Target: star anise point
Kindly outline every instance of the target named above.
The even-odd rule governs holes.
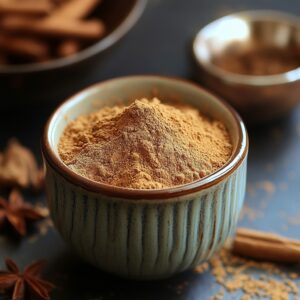
[[[56,287],[51,283],[40,278],[42,269],[45,263],[44,261],[38,261],[34,262],[26,267],[22,273],[20,271],[18,267],[12,259],[6,258],[5,263],[8,271],[0,271],[0,291],[5,291],[13,289],[12,294],[12,300],[25,300],[25,291],[29,291],[34,294],[41,299],[46,300],[50,300],[50,296],[49,293]]]

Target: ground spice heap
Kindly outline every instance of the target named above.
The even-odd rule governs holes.
[[[226,128],[221,122],[209,119],[190,106],[173,106],[161,103],[158,99],[149,100],[143,99],[134,101],[130,106],[121,106],[107,107],[88,115],[79,117],[69,124],[62,135],[58,148],[62,160],[72,169],[83,176],[96,181],[116,186],[138,189],[154,189],[170,187],[191,182],[204,177],[222,167],[228,160],[232,152],[232,145]]]
[[[279,265],[265,262],[258,262],[233,255],[229,250],[223,249],[220,253],[214,256],[210,262],[211,271],[216,280],[217,283],[223,287],[213,298],[213,300],[222,300],[225,293],[233,299],[249,300],[254,299],[271,299],[275,300],[300,299],[292,295],[299,295],[299,289],[295,281],[299,277],[298,273],[289,273],[282,270]],[[239,293],[242,292],[242,296],[238,298]],[[253,270],[256,270],[255,275],[253,275]],[[196,268],[196,272],[201,273]]]

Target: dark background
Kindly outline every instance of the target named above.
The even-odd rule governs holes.
[[[131,32],[119,43],[107,57],[92,68],[88,76],[83,76],[81,84],[70,88],[74,92],[92,83],[114,77],[131,74],[160,74],[177,76],[193,79],[191,68],[191,43],[194,36],[201,27],[214,19],[229,13],[246,9],[277,9],[300,15],[300,3],[296,0],[279,0],[275,1],[261,0],[202,1],[198,0],[149,0],[146,10],[141,19]],[[9,256],[15,259],[21,266],[39,258],[46,258],[49,262],[46,276],[54,281],[59,287],[53,294],[53,299],[171,299],[207,299],[220,289],[209,272],[202,275],[189,272],[166,281],[142,283],[131,282],[111,277],[96,270],[71,254],[55,230],[51,228],[47,234],[32,242],[30,238],[17,242],[3,233],[0,237],[0,265],[3,266],[3,258]],[[251,217],[248,208],[239,224],[244,226],[276,232],[296,238],[300,238],[300,222],[294,221],[300,218],[300,111],[299,107],[285,119],[254,129],[249,128],[250,140],[249,169],[248,176],[248,192],[246,198],[246,206],[260,212]],[[4,147],[8,139],[14,136],[40,156],[39,145],[43,124],[53,109],[62,99],[55,99],[51,102],[45,103],[42,98],[37,105],[20,108],[17,102],[12,110],[0,109],[0,146]],[[31,197],[33,201],[44,201],[44,195]],[[240,295],[226,295],[225,299],[240,299]],[[177,286],[186,281],[185,287],[178,293]],[[9,97],[4,99],[0,94],[0,105],[5,101],[10,101]],[[272,185],[272,191],[265,187]]]

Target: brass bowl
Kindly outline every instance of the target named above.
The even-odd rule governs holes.
[[[242,114],[248,123],[260,123],[272,120],[287,114],[300,102],[300,19],[290,14],[269,10],[256,10],[254,11],[246,11],[225,16],[209,24],[197,33],[193,43],[193,51],[197,66],[197,77],[203,84],[227,100]],[[228,70],[216,63],[222,59],[226,62],[229,53],[237,55],[261,48],[279,50],[286,54],[292,49],[299,57],[299,64],[290,70],[272,75],[256,75],[240,74]],[[236,56],[230,62],[235,62]]]

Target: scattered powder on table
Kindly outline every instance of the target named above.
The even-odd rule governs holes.
[[[270,195],[274,193],[276,189],[276,186],[272,182],[268,180],[264,180],[264,181],[258,183],[258,188],[262,189],[263,190],[268,194]]]
[[[122,106],[106,107],[92,114],[81,116],[69,123],[61,137],[58,148],[60,156],[65,163],[73,170],[84,177],[111,185],[137,189],[156,189],[169,187],[192,182],[213,173],[227,162],[232,152],[232,146],[228,132],[224,124],[216,120],[211,120],[192,107],[184,105],[178,105],[174,106],[161,103],[157,98],[151,100],[144,99],[134,101],[130,106]]]
[[[203,263],[197,266],[194,270],[195,272],[199,273],[203,273],[207,271],[208,269],[209,271],[209,263],[205,262],[206,263]]]
[[[230,299],[242,292],[243,294],[240,299],[245,300],[258,299],[286,300],[291,299],[292,295],[299,295],[299,289],[295,280],[298,279],[299,275],[293,272],[285,272],[276,264],[264,262],[258,262],[233,255],[228,249],[224,248],[210,260],[210,270],[216,281],[221,286],[221,290],[214,295],[213,300],[223,300],[224,290],[230,295]],[[199,269],[195,268],[195,273],[201,273],[207,269]],[[263,274],[258,274],[263,272]]]
[[[258,219],[263,217],[264,215],[263,211],[259,210],[257,210],[248,206],[247,204],[244,204],[241,212],[240,215],[239,219],[242,220],[246,219],[251,222],[252,222]]]

